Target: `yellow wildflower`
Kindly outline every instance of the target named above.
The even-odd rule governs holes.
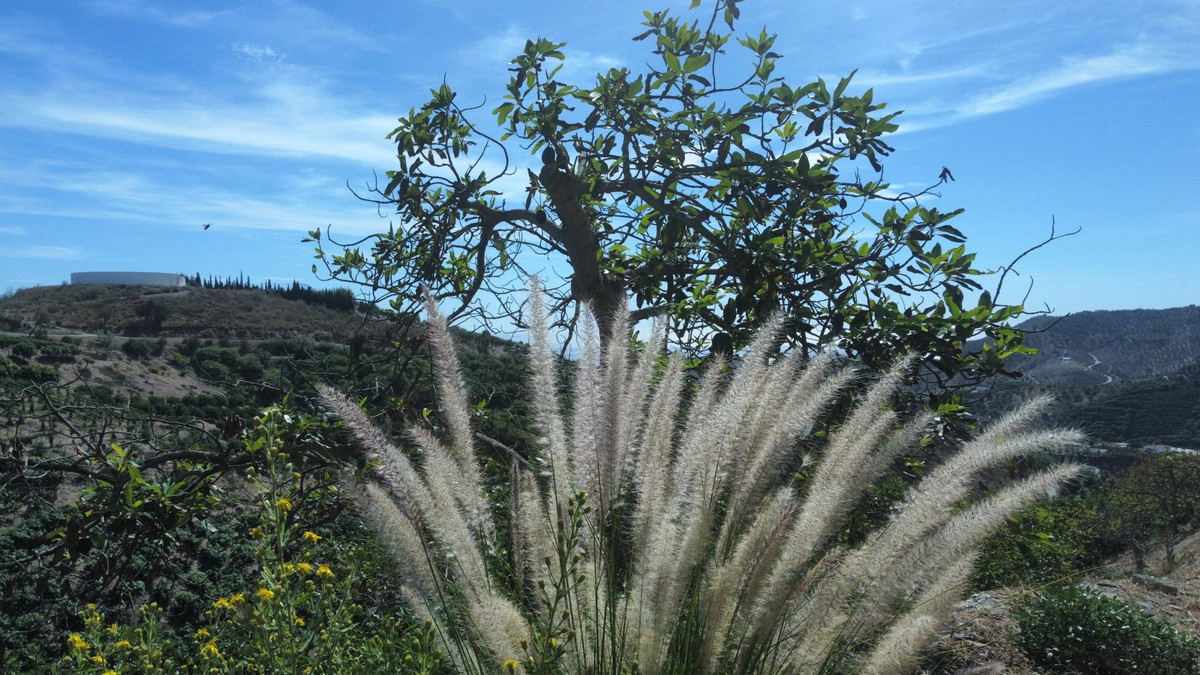
[[[303,618],[294,613],[293,612],[294,621],[295,625],[301,627],[305,626],[305,622]]]
[[[260,601],[265,601],[274,598],[275,594],[272,590],[264,588],[260,588],[257,592],[257,596]]]
[[[132,648],[131,643],[127,640],[121,640],[114,644],[114,648],[119,649],[128,649]]]
[[[507,659],[502,665],[502,672],[510,672],[514,673],[518,670],[518,665],[516,661],[512,659]]]
[[[312,531],[305,531],[302,535],[304,539],[310,543],[315,544],[324,538]]]
[[[321,564],[318,568],[316,574],[319,577],[326,577],[333,578],[334,574],[329,566],[325,564]]]
[[[290,500],[286,497],[282,497],[275,503],[275,507],[280,510],[286,512],[292,510],[293,506]]]
[[[312,565],[306,562],[303,562],[295,565],[295,569],[302,574],[307,575],[312,573]]]
[[[119,674],[115,671],[110,669],[109,670],[105,670],[102,675],[117,675]]]
[[[263,535],[263,530],[261,526],[256,526],[248,531],[249,536],[254,539],[261,538]]]
[[[216,657],[220,656],[220,652],[216,645],[215,639],[210,639],[201,649],[201,654],[207,657]]]
[[[86,641],[85,642],[79,633],[73,633],[68,637],[67,642],[72,651],[77,652],[82,652],[87,651],[90,647]]]
[[[221,597],[214,603],[214,608],[219,609],[232,609],[233,606],[229,598]]]
[[[205,628],[199,628],[195,633],[194,637],[198,640],[210,637],[209,631]]]
[[[288,562],[283,564],[283,570],[288,573],[295,571],[295,564]]]
[[[95,663],[100,664],[104,664],[105,660],[103,656],[98,654],[92,656],[90,660]]]
[[[237,606],[245,601],[244,593],[239,592],[232,595],[229,600],[232,605]]]

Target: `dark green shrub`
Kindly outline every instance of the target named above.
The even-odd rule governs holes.
[[[227,366],[220,362],[215,360],[203,360],[197,362],[196,367],[197,374],[206,379],[227,382],[231,380],[231,371]]]
[[[151,346],[149,342],[135,339],[126,339],[121,348],[125,354],[132,359],[141,359],[149,356],[151,351]]]
[[[79,353],[79,349],[76,345],[47,342],[43,342],[38,345],[40,355],[39,360],[44,362],[55,363],[69,363],[74,361]]]
[[[28,359],[34,357],[37,352],[37,345],[31,340],[26,339],[16,342],[11,349],[11,354],[14,356]]]
[[[258,380],[262,378],[264,371],[264,365],[257,355],[251,353],[241,356],[236,360],[234,368],[240,377],[247,380]]]
[[[183,340],[182,340],[177,350],[184,355],[189,357],[193,356],[200,346],[200,339],[193,335],[190,335]]]
[[[1019,600],[1014,607],[1019,630],[1013,637],[1014,645],[1036,664],[1056,672],[1073,672],[1089,674],[1148,673],[1200,673],[1200,643],[1179,632],[1171,626],[1119,600],[1079,586],[1068,586],[1050,589]]]
[[[168,360],[171,365],[182,370],[188,367],[192,360],[181,351],[175,351],[177,352],[172,352]]]
[[[14,374],[16,378],[30,381],[36,383],[42,383],[57,382],[59,375],[58,369],[54,367],[35,364],[30,364],[19,367]]]
[[[1049,502],[1033,505],[1014,514],[1004,528],[998,530],[983,541],[971,580],[972,587],[978,591],[1007,586],[1036,585],[1060,583],[1098,563],[1102,552],[1097,545],[1097,502],[1094,494],[1086,493],[1057,498]]]
[[[201,347],[194,352],[193,360],[202,362],[207,361],[213,361],[221,363],[230,368],[234,368],[240,355],[238,351],[233,348],[217,347]]]

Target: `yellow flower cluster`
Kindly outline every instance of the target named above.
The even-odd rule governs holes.
[[[73,652],[85,652],[91,647],[82,637],[79,633],[72,633],[67,640],[68,645]]]
[[[305,531],[302,536],[307,541],[312,544],[315,544],[324,538],[312,531]]]
[[[287,512],[293,509],[293,505],[291,501],[286,497],[282,497],[275,503],[275,507],[281,511]]]
[[[219,598],[214,604],[214,609],[225,609],[232,610],[245,601],[244,594],[239,592],[234,594],[227,598],[223,597]]]

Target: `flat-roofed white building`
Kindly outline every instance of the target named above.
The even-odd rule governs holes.
[[[80,272],[71,274],[71,285],[90,284],[135,285],[170,286],[177,287],[186,285],[186,276],[181,274],[138,272]]]

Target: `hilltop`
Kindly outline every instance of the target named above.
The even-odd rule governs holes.
[[[353,312],[340,311],[318,304],[288,299],[256,289],[216,289],[210,288],[107,285],[64,285],[23,289],[8,297],[0,298],[0,330],[15,332],[76,333],[136,336],[150,334],[168,337],[259,339],[278,339],[306,335],[318,341],[344,342],[353,336],[362,319]]]

